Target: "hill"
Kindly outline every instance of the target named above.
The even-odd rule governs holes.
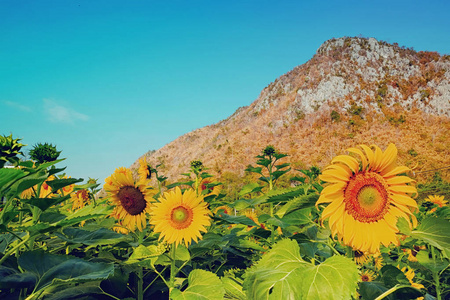
[[[313,165],[321,168],[328,164],[334,156],[345,153],[346,148],[360,144],[376,144],[384,150],[389,143],[395,143],[399,151],[399,163],[415,168],[413,175],[422,181],[435,173],[429,170],[450,166],[450,56],[432,52],[418,51],[370,38],[353,38],[345,37],[329,40],[322,44],[313,57],[306,63],[281,76],[263,90],[259,96],[251,105],[237,109],[233,115],[215,124],[195,130],[180,137],[156,151],[150,151],[143,155],[151,165],[161,164],[160,173],[168,177],[170,183],[182,178],[180,174],[187,171],[191,160],[201,160],[211,173],[218,177],[243,176],[246,165],[255,163],[255,158],[265,146],[272,145],[281,152],[290,155],[282,161],[292,163],[294,168],[308,168]],[[441,172],[443,179],[450,180],[448,169]],[[137,160],[130,168],[135,169],[139,166]]]

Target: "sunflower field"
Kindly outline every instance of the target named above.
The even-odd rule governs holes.
[[[450,299],[450,212],[445,189],[424,195],[406,166],[397,165],[397,147],[392,143],[383,150],[378,146],[356,145],[331,160],[323,170],[316,168],[292,170],[286,154],[280,153],[272,146],[266,146],[245,171],[255,175],[253,182],[246,184],[234,195],[227,195],[222,183],[210,174],[201,161],[192,161],[184,176],[185,180],[171,183],[159,170],[141,158],[139,170],[120,167],[106,179],[101,190],[98,180],[72,178],[65,173],[56,146],[40,143],[30,152],[31,160],[20,159],[22,143],[11,136],[0,136],[0,299],[266,299]],[[281,187],[280,180],[291,173],[289,187]]]

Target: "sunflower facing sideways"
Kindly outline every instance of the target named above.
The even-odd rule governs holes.
[[[131,231],[135,231],[136,226],[140,232],[146,227],[147,221],[147,214],[150,213],[152,197],[157,191],[148,188],[149,181],[145,178],[140,177],[137,183],[133,178],[131,170],[122,167],[115,170],[115,171],[110,177],[106,178],[104,188],[109,195],[110,200],[115,207],[112,215],[120,221],[122,225]]]
[[[203,200],[203,196],[197,194],[195,190],[191,189],[186,189],[183,194],[178,186],[175,189],[164,193],[157,202],[152,205],[151,218],[150,224],[154,225],[154,232],[160,232],[160,238],[170,244],[175,242],[175,247],[184,242],[187,248],[193,240],[197,242],[197,240],[202,238],[201,232],[207,232],[206,227],[210,225],[210,212],[207,207],[207,203]]]
[[[394,144],[390,144],[384,152],[377,146],[369,147],[361,144],[358,148],[351,148],[346,151],[356,155],[359,159],[349,155],[339,155],[332,160],[331,165],[327,166],[320,177],[322,181],[329,183],[322,191],[316,205],[323,204],[328,204],[322,213],[321,218],[322,222],[327,219],[333,236],[337,235],[338,239],[344,244],[362,252],[373,254],[378,253],[380,244],[387,247],[391,244],[399,245],[396,234],[399,230],[396,225],[398,218],[405,218],[411,227],[411,219],[413,228],[417,225],[417,221],[410,209],[417,209],[417,202],[410,197],[418,192],[413,185],[414,180],[401,174],[410,170],[407,166],[396,166],[397,150]]]

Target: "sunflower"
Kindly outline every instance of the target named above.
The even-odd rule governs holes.
[[[145,178],[150,179],[152,174],[150,166],[148,165],[145,158],[141,158],[140,160],[139,158],[139,164],[138,173],[140,178]]]
[[[360,276],[360,280],[363,282],[370,282],[374,280],[375,278],[375,273],[373,271],[369,270],[364,270],[366,271],[361,272]]]
[[[42,184],[40,189],[40,193],[39,197],[42,198],[46,198],[50,196],[50,197],[54,195],[53,193],[52,195],[52,189],[47,183],[47,182],[55,180],[55,177],[52,175],[46,179]]]
[[[73,192],[75,185],[76,184],[70,184],[60,189],[58,192],[61,196],[67,195]],[[67,177],[66,175],[60,179],[68,179],[72,177]]]
[[[23,199],[29,199],[33,197],[34,197],[35,193],[35,192],[37,189],[37,185],[34,186],[29,188],[23,191],[22,192],[20,197]]]
[[[443,207],[448,205],[448,201],[444,200],[444,196],[431,195],[427,197],[429,198],[424,199],[426,200],[424,201],[430,202],[437,205],[439,207]],[[432,213],[436,211],[437,209],[437,207],[433,207],[429,212],[430,213]]]
[[[115,171],[110,177],[106,178],[104,188],[110,197],[110,200],[115,207],[112,215],[122,222],[123,225],[131,231],[135,231],[136,227],[137,227],[139,231],[146,227],[147,219],[146,214],[150,213],[152,197],[156,192],[152,189],[147,188],[148,183],[148,179],[140,178],[136,183],[130,170],[122,167],[115,170]]]
[[[257,224],[257,226],[262,227],[264,230],[265,228],[265,226],[259,222],[258,217],[255,211],[251,210],[248,210],[244,212],[245,216],[250,219],[255,223]],[[248,226],[247,229],[249,230],[256,226],[253,226]]]
[[[223,214],[231,215],[233,213],[233,209],[226,205],[221,205],[223,206],[219,206],[214,209],[214,214],[218,214],[221,209]]]
[[[211,213],[207,207],[207,203],[203,200],[203,196],[198,194],[192,189],[185,190],[183,194],[178,186],[174,190],[166,192],[159,198],[159,202],[154,203],[152,207],[150,224],[154,225],[154,232],[160,232],[159,239],[163,239],[168,243],[175,243],[175,247],[184,242],[187,248],[191,242],[202,238],[201,232],[206,232],[206,226],[210,225],[210,215]]]
[[[83,208],[85,205],[90,203],[90,196],[89,191],[85,190],[87,189],[83,189],[72,193],[71,195],[72,207],[72,211],[74,211]]]
[[[398,268],[403,272],[410,283],[412,287],[419,289],[423,289],[425,288],[424,285],[413,282],[414,276],[415,278],[415,273],[413,269],[405,267],[404,267],[400,269],[398,265],[397,268]]]
[[[391,244],[400,245],[396,235],[398,231],[396,224],[398,218],[405,218],[411,227],[416,227],[417,221],[410,209],[417,209],[417,202],[409,196],[417,193],[416,188],[412,185],[415,181],[407,176],[398,176],[410,170],[407,166],[396,166],[397,150],[394,144],[390,144],[384,152],[377,146],[373,145],[373,150],[365,145],[360,145],[360,148],[350,148],[348,151],[359,156],[359,160],[349,155],[341,155],[334,158],[329,166],[325,168],[319,178],[329,184],[323,189],[316,205],[328,203],[327,207],[323,210],[321,218],[322,222],[327,218],[333,235],[337,235],[340,241],[356,250],[373,254],[378,252],[380,244],[387,246]]]
[[[208,185],[213,184],[217,184],[217,182],[214,182],[208,179],[203,179],[200,184],[199,187],[199,193],[202,193],[206,195],[219,195],[221,188],[220,184],[216,185],[215,185],[212,187],[208,187]],[[205,191],[207,192],[202,192]]]
[[[364,253],[358,250],[354,251],[354,257],[355,261],[358,265],[362,265],[368,261],[369,260],[369,256],[368,256]]]
[[[380,270],[383,266],[384,263],[382,255],[379,253],[373,255],[373,263],[375,267],[376,270]]]

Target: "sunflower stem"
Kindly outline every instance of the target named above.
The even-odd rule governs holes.
[[[436,271],[432,271],[432,273],[435,285],[436,290],[436,294],[437,300],[441,300],[442,299],[441,296],[440,286],[439,273]],[[433,260],[433,262],[436,266],[436,254],[433,246],[430,245],[431,252]]]
[[[13,253],[17,250],[30,239],[31,236],[29,234],[28,236],[24,238],[21,242],[16,245],[16,246],[6,253],[5,254],[0,260],[0,265]]]
[[[403,288],[411,288],[411,286],[409,285],[395,285],[395,286],[378,296],[375,300],[380,300],[385,298],[396,291]]]
[[[272,225],[274,224],[270,225],[271,233],[271,244],[275,243],[274,242],[274,225]],[[274,210],[274,208],[273,203],[270,203],[270,214],[271,218],[273,218]]]
[[[137,292],[136,299],[139,300],[143,300],[143,267],[138,267],[137,274],[136,274],[138,278],[137,285]]]
[[[170,277],[170,282],[169,280],[170,287],[168,288],[172,289],[174,287],[174,283],[176,274],[176,264],[175,266],[176,258],[176,247],[175,243],[173,243],[171,249],[171,264]]]

